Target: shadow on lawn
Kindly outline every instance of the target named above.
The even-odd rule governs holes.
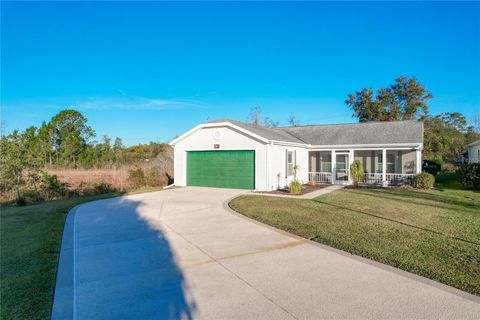
[[[74,250],[75,259],[74,272],[75,289],[69,294],[74,295],[75,307],[71,309],[77,319],[131,318],[136,319],[154,318],[159,319],[192,319],[196,308],[181,270],[177,264],[168,240],[158,221],[158,211],[155,212],[156,217],[150,216],[142,202],[122,198],[91,202],[83,205],[75,213],[73,234],[75,239]],[[61,261],[59,267],[56,288],[61,288],[61,282],[69,272],[68,267],[69,263],[65,261],[68,249],[62,245]],[[63,314],[61,308],[69,307],[57,302],[62,301],[56,291],[52,319],[63,318],[58,316]]]
[[[331,206],[335,208],[344,210],[376,218],[387,221],[392,222],[419,230],[447,237],[453,239],[472,244],[476,245],[480,245],[480,243],[461,238],[446,234],[436,230],[422,227],[411,224],[393,219],[389,218],[376,214],[356,209],[353,209],[348,207],[330,203],[321,200],[321,198],[317,198],[312,201],[325,205]]]
[[[475,209],[480,206],[480,204],[475,202],[475,200],[471,198],[467,198],[465,201],[454,199],[447,197],[443,194],[436,194],[419,191],[407,190],[390,190],[386,189],[384,190],[368,189],[368,192],[364,192],[361,188],[356,189],[348,189],[348,191],[368,196],[372,196],[389,200],[402,201],[402,202],[413,203],[424,206],[428,206],[436,208],[452,209],[451,205],[461,206],[467,209]],[[433,204],[417,200],[426,200],[436,202]],[[404,198],[406,196],[409,198]]]

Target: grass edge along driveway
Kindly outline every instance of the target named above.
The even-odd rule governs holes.
[[[428,191],[393,189],[355,189],[347,188],[310,200],[247,195],[235,198],[229,204],[232,209],[250,218],[311,240],[438,281],[476,295],[480,295],[480,193],[471,190],[445,189]]]

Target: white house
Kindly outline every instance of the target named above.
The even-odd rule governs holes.
[[[365,173],[363,182],[367,184],[394,185],[411,183],[414,175],[421,172],[421,153],[423,145],[423,123],[414,121],[377,122],[329,125],[313,125],[275,128],[268,128],[226,119],[202,123],[177,138],[169,144],[174,147],[174,180],[176,186],[202,186],[249,189],[260,191],[273,190],[287,186],[296,176],[303,184],[313,180],[318,183],[351,184],[349,169],[353,160],[361,160]]]
[[[471,163],[480,163],[480,140],[478,140],[467,145],[468,149],[468,162]]]

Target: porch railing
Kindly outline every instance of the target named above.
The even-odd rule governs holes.
[[[400,185],[413,185],[415,174],[393,174],[387,173],[386,176],[386,181],[387,179],[389,185],[399,186]]]
[[[382,183],[382,174],[380,173],[364,173],[363,182],[365,184],[381,185]]]
[[[309,181],[314,181],[318,183],[330,183],[331,181],[331,172],[309,172]]]
[[[414,179],[415,174],[398,174],[386,173],[386,180],[388,183],[388,185],[396,186],[403,185],[413,185]],[[364,173],[363,183],[365,184],[382,185],[382,173]]]

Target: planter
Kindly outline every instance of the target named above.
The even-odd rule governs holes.
[[[316,186],[316,181],[314,181],[312,180],[308,182],[308,185],[311,186]]]

